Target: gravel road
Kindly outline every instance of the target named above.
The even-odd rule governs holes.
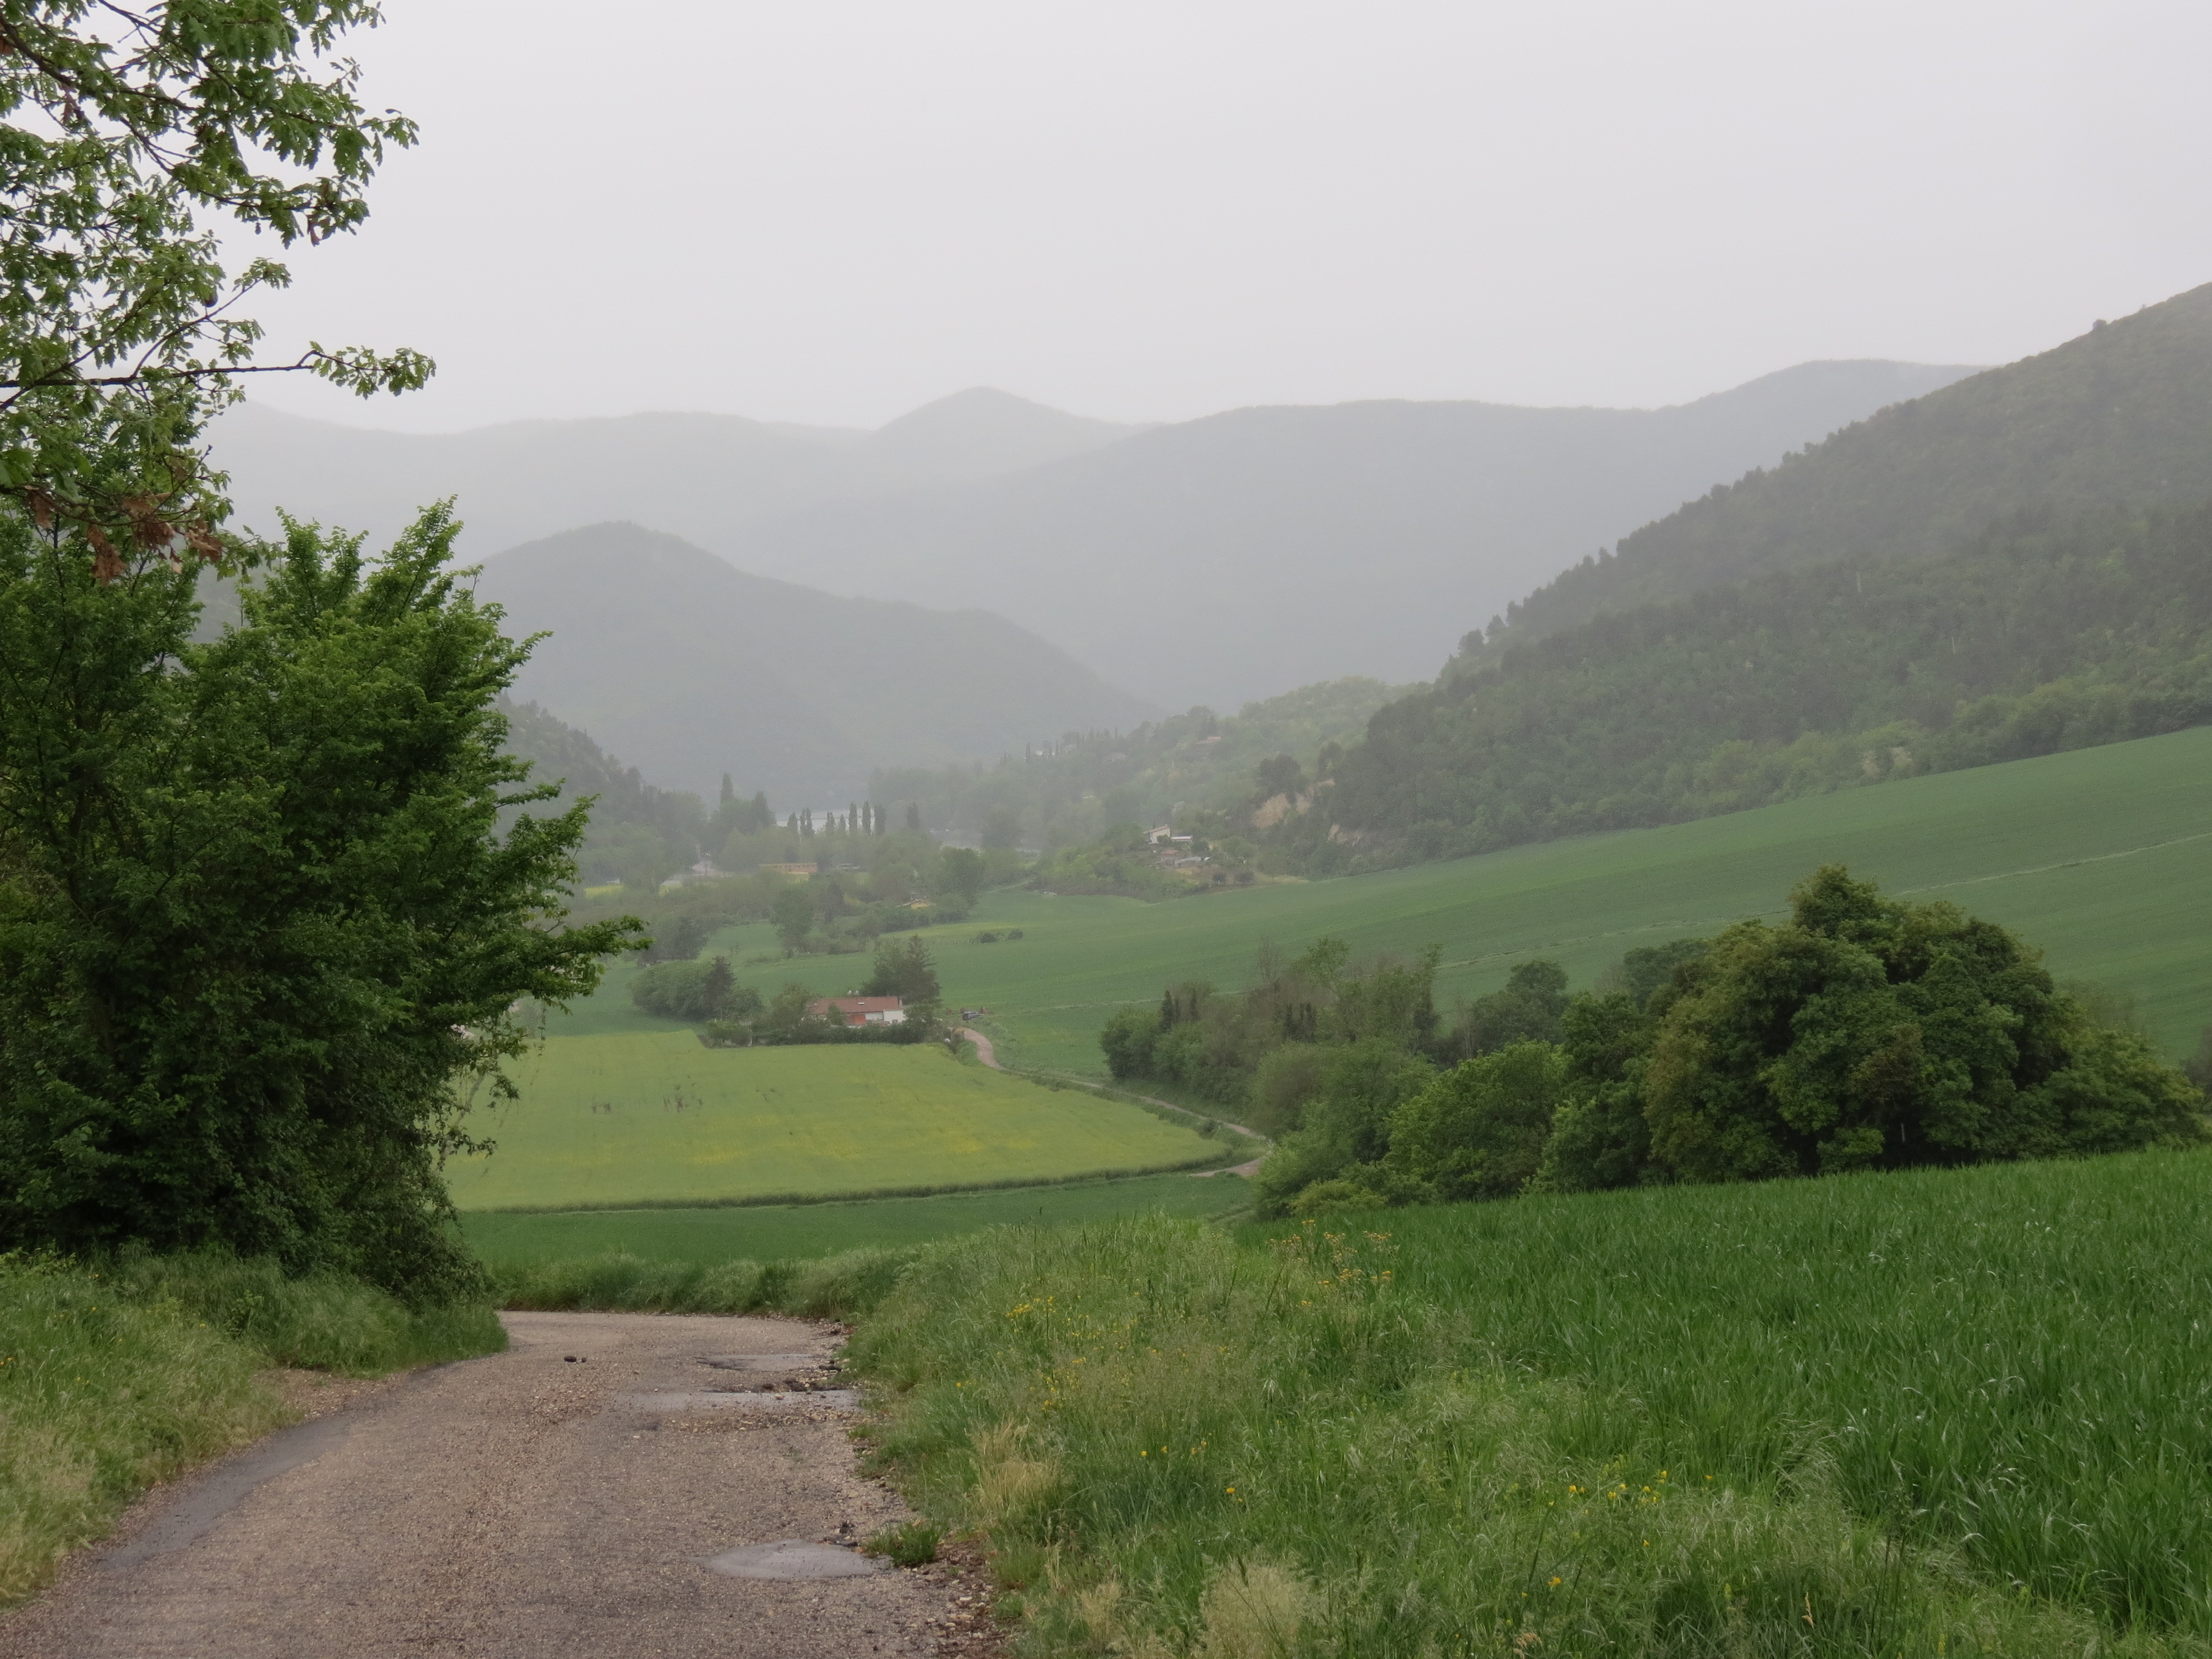
[[[732,1656],[763,1659],[928,1655],[967,1645],[974,1614],[956,1611],[957,1583],[883,1567],[843,1546],[908,1517],[894,1494],[855,1474],[850,1395],[834,1388],[835,1328],[783,1320],[525,1313],[507,1315],[511,1351],[340,1394],[341,1408],[276,1435],[149,1498],[107,1543],[76,1559],[50,1593],[0,1621],[1,1659],[344,1659],[344,1656],[468,1656],[470,1659]]]

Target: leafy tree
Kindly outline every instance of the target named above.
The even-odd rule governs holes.
[[[1380,1176],[1381,1162],[1389,1149],[1391,1119],[1400,1106],[1425,1088],[1435,1077],[1434,1068],[1425,1060],[1383,1041],[1370,1039],[1333,1050],[1324,1066],[1321,1093],[1306,1107],[1304,1127],[1283,1138],[1256,1174],[1255,1194],[1262,1214],[1280,1214],[1307,1188],[1372,1165]],[[1376,1188],[1359,1184],[1364,1198],[1340,1194],[1352,1204],[1386,1201]]]
[[[364,394],[421,386],[433,368],[421,355],[311,346],[290,365],[255,363],[261,329],[235,308],[253,290],[287,284],[285,267],[264,257],[228,269],[219,224],[270,235],[281,247],[353,231],[368,216],[363,191],[388,146],[411,145],[416,129],[404,116],[364,111],[352,62],[329,56],[346,32],[379,21],[368,0],[173,0],[138,12],[76,0],[12,0],[0,14],[0,196],[9,205],[0,226],[0,490],[54,538],[55,557],[88,558],[103,585],[183,548],[212,561],[224,555],[214,529],[228,508],[193,445],[210,415],[236,395],[236,376],[283,367],[312,373]]]
[[[1313,1042],[1291,1042],[1267,1053],[1255,1069],[1246,1121],[1260,1132],[1275,1138],[1303,1126],[1307,1103],[1321,1093],[1329,1050]]]
[[[1629,1186],[1661,1173],[1650,1160],[1650,1128],[1643,1111],[1642,1077],[1646,1056],[1657,1028],[1658,1017],[1629,992],[1575,998],[1563,1016],[1563,1051],[1567,1066],[1566,1096],[1559,1109],[1540,1168],[1530,1182],[1531,1190],[1554,1192],[1590,1191]]]
[[[757,992],[736,986],[728,957],[720,955],[707,961],[694,959],[667,962],[647,968],[631,981],[631,997],[641,1011],[659,1017],[696,1023],[714,1020],[745,1021],[757,1014],[763,1006]]]
[[[1337,981],[1335,1005],[1328,1022],[1342,1041],[1376,1040],[1416,1050],[1428,1046],[1438,1021],[1433,1001],[1433,983],[1442,950],[1432,945],[1412,964],[1382,959],[1364,975],[1346,975]]]
[[[979,899],[985,882],[985,867],[981,856],[969,848],[946,848],[940,856],[938,890],[940,895],[955,899],[963,909],[971,909]]]
[[[192,645],[192,574],[153,562],[106,584],[52,532],[0,513],[0,1242],[93,1250],[137,1239],[162,1249],[214,1244],[276,1257],[295,1269],[340,1267],[416,1297],[459,1287],[471,1270],[451,1231],[441,1161],[473,1146],[464,1117],[470,1088],[510,1093],[497,1067],[526,1045],[519,1000],[558,1004],[595,986],[601,957],[635,941],[634,921],[562,926],[585,809],[497,826],[505,811],[548,798],[507,753],[496,698],[527,656],[446,567],[455,527],[442,508],[429,513],[374,567],[348,541],[295,526],[262,580],[242,592],[244,625],[210,645]]]
[[[1294,756],[1285,753],[1261,761],[1256,769],[1253,793],[1257,800],[1263,801],[1279,796],[1297,797],[1306,790],[1306,779],[1302,767]]]
[[[1705,940],[1685,938],[1658,945],[1629,951],[1617,965],[1600,976],[1595,990],[1601,994],[1621,992],[1639,1007],[1648,1005],[1662,988],[1672,981],[1676,969],[1682,963],[1697,959],[1709,948]]]
[[[905,817],[906,828],[911,831],[919,831],[921,828],[920,811],[918,803],[909,801]]]
[[[760,1023],[767,1030],[783,1035],[795,1034],[804,1026],[820,1024],[810,1018],[809,1010],[818,997],[811,988],[801,983],[790,982],[781,988],[771,1001]]]
[[[2197,1094],[2136,1035],[2099,1027],[2054,986],[2033,951],[2005,930],[1942,902],[1921,905],[1888,900],[1832,865],[1794,890],[1792,919],[1778,927],[1752,921],[1728,929],[1686,972],[1686,983],[1661,1022],[1643,1076],[1655,1160],[1685,1179],[1718,1180],[2106,1151],[2203,1138]]]
[[[1020,816],[1018,809],[1002,805],[992,808],[985,816],[981,836],[981,845],[986,849],[1014,848],[1018,844],[1020,835]]]
[[[1386,1164],[1425,1199],[1449,1200],[1516,1197],[1528,1186],[1541,1162],[1568,1080],[1568,1059],[1559,1048],[1547,1041],[1522,1041],[1463,1061],[1397,1109],[1390,1121]]]
[[[772,902],[769,918],[786,951],[801,951],[815,921],[815,902],[805,884],[795,882],[781,886]]]
[[[1510,971],[1506,988],[1476,1000],[1464,1011],[1446,1045],[1451,1054],[1464,1058],[1487,1054],[1510,1045],[1529,1042],[1558,1042],[1562,1034],[1562,1021],[1569,1004],[1565,971],[1557,963],[1538,960],[1516,964]]]
[[[1118,1080],[1150,1075],[1153,1068],[1154,1046],[1161,1027],[1158,1017],[1152,1009],[1122,1008],[1109,1018],[1100,1032],[1099,1041],[1111,1075]]]
[[[915,936],[902,945],[886,940],[878,943],[872,975],[862,986],[860,994],[871,996],[897,996],[910,1006],[927,1012],[934,1009],[942,996],[933,957],[923,939]]]

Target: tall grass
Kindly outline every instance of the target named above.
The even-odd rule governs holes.
[[[933,1519],[988,1532],[1039,1652],[1403,1654],[1944,1654],[2212,1653],[2211,1363],[2204,1243],[2212,1237],[2212,1158],[2196,1154],[1733,1188],[1687,1188],[1392,1214],[1336,1231],[1285,1225],[1287,1244],[1152,1219],[926,1246],[849,1351],[890,1388],[881,1447]]]
[[[605,1310],[641,1312],[722,1315],[774,1312],[807,1317],[850,1317],[873,1309],[890,1292],[916,1254],[915,1248],[860,1248],[815,1259],[725,1261],[650,1260],[618,1250],[583,1257],[504,1264],[494,1269],[494,1291],[505,1308],[542,1310]]]
[[[469,1306],[411,1313],[390,1297],[353,1280],[330,1275],[289,1280],[270,1264],[215,1255],[130,1258],[98,1267],[17,1256],[0,1256],[0,1606],[35,1591],[69,1550],[104,1534],[137,1492],[278,1426],[293,1414],[261,1373],[275,1364],[364,1375],[503,1347],[505,1336],[489,1307]]]

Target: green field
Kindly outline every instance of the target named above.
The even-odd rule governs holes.
[[[778,1206],[718,1206],[539,1213],[479,1212],[464,1216],[464,1231],[480,1257],[495,1271],[619,1252],[648,1262],[711,1263],[738,1260],[765,1261],[823,1256],[849,1249],[918,1243],[1002,1224],[1062,1225],[1151,1212],[1201,1221],[1242,1211],[1250,1203],[1247,1183],[1231,1174],[1181,1174],[906,1198]]]
[[[552,1037],[517,1066],[520,1102],[471,1126],[495,1138],[497,1152],[448,1166],[453,1200],[462,1209],[566,1209],[836,1194],[1039,1182],[1109,1171],[1139,1172],[1199,1164],[1216,1144],[1128,1105],[1101,1101],[1082,1090],[1053,1090],[956,1061],[940,1048],[871,1045],[711,1049],[684,1031]]]
[[[994,891],[968,925],[929,931],[949,1002],[994,1011],[984,1023],[1007,1063],[1100,1073],[1095,1030],[1116,1005],[1156,1000],[1165,982],[1195,976],[1240,987],[1261,941],[1292,945],[1332,933],[1362,951],[1443,946],[1441,994],[1476,995],[1499,987],[1514,963],[1540,955],[1560,960],[1580,986],[1632,947],[1711,932],[1746,915],[1781,914],[1788,888],[1823,861],[1843,861],[1894,894],[1948,898],[2021,931],[2062,978],[2090,978],[2130,995],[2167,1049],[2184,1053],[2212,1017],[2212,728],[1826,795],[1697,823],[1524,847],[1480,857],[1324,883],[1278,884],[1164,902]],[[852,955],[742,965],[742,957],[774,949],[768,928],[729,930],[712,947],[734,952],[741,981],[768,992],[794,978],[825,993],[847,989],[865,976],[866,958]],[[557,1030],[671,1030],[629,1006],[626,967]],[[976,945],[977,931],[1012,925],[1025,931],[1021,941]]]
[[[1149,1221],[994,1236],[924,1255],[854,1340],[852,1357],[892,1390],[880,1444],[933,1522],[989,1528],[993,1554],[1049,1635],[1039,1651],[1143,1651],[1154,1633],[1225,1653],[1239,1609],[1219,1576],[1258,1564],[1278,1622],[1308,1622],[1295,1651],[1370,1659],[1459,1654],[2170,1656],[2212,1652],[2212,1152],[1517,1200],[1343,1218],[1340,1232],[1285,1223],[1231,1235]]]

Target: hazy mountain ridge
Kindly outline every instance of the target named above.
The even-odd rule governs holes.
[[[974,604],[1008,615],[1113,679],[1170,706],[1229,706],[1353,673],[1401,683],[1431,675],[1464,629],[1604,542],[1753,465],[1970,370],[1878,362],[1805,364],[1680,406],[1645,411],[1402,402],[1244,409],[1164,428],[1115,427],[981,389],[939,401],[870,434],[690,414],[521,422],[441,436],[359,431],[242,407],[216,430],[216,459],[232,468],[241,524],[273,527],[276,505],[386,538],[428,500],[459,494],[466,557],[590,522],[647,523],[755,570],[817,588],[933,605]]]
[[[477,594],[504,607],[512,634],[548,632],[514,686],[516,699],[538,702],[664,787],[713,795],[726,771],[744,787],[799,804],[848,799],[878,767],[996,756],[1073,729],[1134,726],[1158,712],[1003,618],[982,611],[933,611],[906,603],[842,598],[744,572],[677,538],[623,523],[590,526],[525,545],[485,561]]]
[[[581,419],[519,421],[453,434],[425,434],[356,428],[282,414],[249,403],[225,413],[210,434],[214,460],[231,471],[235,526],[275,534],[277,508],[368,534],[372,545],[390,540],[429,501],[459,495],[465,553],[471,558],[584,524],[632,520],[697,542],[725,537],[734,524],[828,501],[1014,471],[1115,441],[1144,428],[1072,416],[994,390],[975,387],[920,408],[875,431],[816,428],[723,414],[662,412]]]
[[[1972,370],[1878,362],[1806,364],[1681,406],[1648,411],[1399,401],[1241,410],[1145,432],[1082,455],[988,481],[823,505],[733,527],[715,544],[748,568],[836,571],[854,590],[914,598],[959,591],[1053,639],[1109,677],[1170,703],[1228,705],[1352,673],[1401,682],[1430,676],[1450,652],[1469,610],[1494,610],[1621,531],[1759,462]]]
[[[2072,513],[2105,503],[2191,504],[2212,493],[2212,283],[2094,329],[2045,353],[1978,374],[1874,416],[1777,466],[1753,472],[1623,538],[1612,557],[1573,567],[1513,608],[1500,640],[1527,641],[1644,603],[1680,597],[1713,582],[1852,555],[1940,555],[2007,514],[2045,507]]]
[[[1729,811],[1795,796],[2161,732],[2212,720],[2212,286],[1882,414],[1775,470],[1753,475],[1630,538],[1620,555],[1573,568],[1456,662],[1440,683],[1378,709],[1306,819],[1278,829],[1275,845],[1309,871],[1352,869]],[[1991,507],[1973,534],[1957,528]]]

